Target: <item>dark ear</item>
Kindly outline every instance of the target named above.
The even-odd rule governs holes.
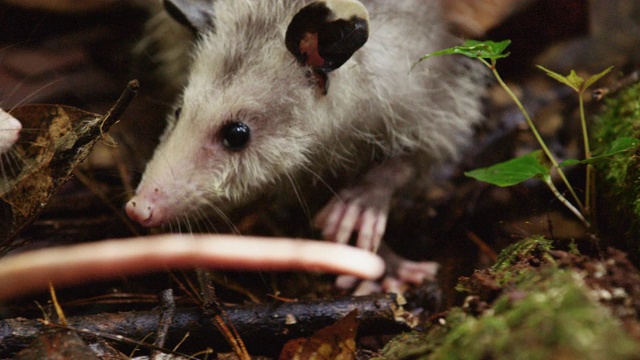
[[[214,0],[163,0],[163,4],[167,12],[177,21],[191,29],[196,33],[201,33],[213,29],[213,23],[214,17],[213,4]]]
[[[361,47],[367,42],[369,31],[369,15],[363,4],[355,0],[319,0],[311,3],[300,10],[293,18],[287,29],[285,40],[287,48],[296,58],[302,64],[310,66],[317,72],[327,73],[340,67]]]

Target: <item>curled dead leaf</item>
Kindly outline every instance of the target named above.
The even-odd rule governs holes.
[[[334,324],[321,329],[308,339],[295,339],[286,345],[279,359],[282,360],[351,360],[355,359],[356,351],[356,345],[355,340],[359,323],[357,319],[358,311],[356,308],[343,318]]]
[[[16,108],[9,112],[12,116],[21,121],[24,127],[38,130],[33,132],[24,132],[16,144],[11,157],[3,157],[0,161],[7,162],[1,166],[4,170],[0,179],[0,254],[4,254],[13,248],[12,240],[19,231],[34,220],[45,206],[57,188],[68,180],[73,171],[87,156],[112,125],[116,123],[128,105],[134,98],[139,85],[134,79],[128,86],[120,98],[108,113],[104,115],[95,114],[72,107],[60,105],[29,105]]]

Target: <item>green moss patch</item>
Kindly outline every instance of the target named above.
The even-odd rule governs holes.
[[[469,295],[464,306],[450,310],[447,314],[435,319],[425,331],[402,335],[388,344],[377,359],[640,359],[640,342],[630,334],[624,322],[606,302],[614,292],[626,293],[626,301],[640,296],[640,275],[619,252],[612,252],[608,259],[591,259],[561,251],[553,250],[549,241],[541,238],[530,238],[515,244],[502,252],[499,261],[490,269],[476,272],[472,277],[461,280],[461,286]],[[628,276],[635,279],[633,284],[622,286],[616,278],[617,269],[628,269]],[[627,309],[637,324],[637,315],[640,307],[636,304]]]

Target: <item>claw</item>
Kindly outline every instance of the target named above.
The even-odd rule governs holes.
[[[344,189],[321,210],[315,218],[314,225],[322,229],[323,237],[327,240],[343,243],[348,243],[352,235],[357,232],[356,246],[373,252],[377,252],[386,228],[391,200],[394,191],[405,185],[414,173],[411,163],[400,159],[381,164],[368,172],[359,186]]]
[[[357,247],[371,251],[376,252],[381,242],[386,227],[391,191],[385,190],[365,188],[346,189],[338,196],[329,202],[327,206],[319,212],[315,219],[314,224],[323,230],[323,237],[328,240],[344,244],[348,243],[353,233],[358,232],[356,243]]]
[[[335,241],[339,243],[347,243],[349,240],[351,235],[357,228],[358,221],[361,213],[361,209],[357,203],[355,204],[348,204],[346,209],[338,225],[337,230],[335,234]]]
[[[377,252],[383,237],[386,226],[388,215],[386,210],[383,210],[368,208],[361,214],[361,224],[359,227],[359,232],[357,242],[357,246],[360,248],[367,249],[373,252]]]
[[[362,281],[354,276],[346,275],[339,276],[336,280],[336,286],[341,289],[352,289],[352,296],[361,295],[369,295],[380,291],[402,294],[409,288],[422,285],[426,282],[432,282],[436,279],[439,268],[439,263],[430,261],[414,261],[406,259],[393,252],[389,247],[383,245],[378,253],[385,260],[386,268],[386,274],[384,278],[376,281]]]

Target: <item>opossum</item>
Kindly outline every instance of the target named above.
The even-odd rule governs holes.
[[[22,128],[21,122],[16,119],[0,108],[0,155],[6,153],[13,145],[18,139],[20,131]]]
[[[464,60],[457,58],[432,58],[409,71],[420,55],[457,44],[457,39],[447,32],[438,1],[410,0],[321,0],[317,1],[301,0],[165,0],[165,7],[199,34],[191,60],[187,83],[152,158],[148,163],[136,193],[126,205],[127,216],[145,226],[159,226],[180,218],[224,211],[240,206],[263,194],[293,192],[292,196],[279,196],[285,201],[307,196],[296,189],[303,183],[324,187],[328,178],[344,178],[346,185],[314,218],[326,239],[346,243],[357,233],[357,247],[376,251],[384,233],[392,197],[398,190],[415,183],[427,182],[432,168],[446,161],[454,161],[469,142],[473,126],[482,119],[480,100],[483,90],[480,72]]]

